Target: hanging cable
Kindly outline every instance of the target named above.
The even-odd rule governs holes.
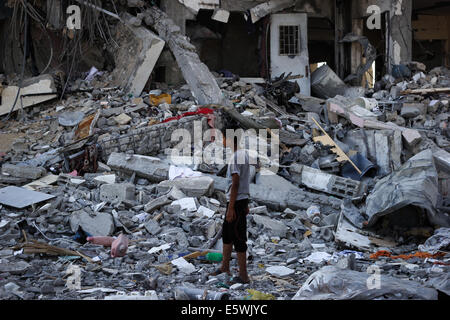
[[[21,74],[19,82],[19,87],[13,104],[8,114],[2,121],[6,121],[10,119],[11,114],[14,110],[15,106],[17,103],[23,83],[23,79],[25,70],[26,58],[28,47],[28,12],[25,7],[25,17],[24,36],[24,49],[22,65]],[[26,6],[27,2],[26,1],[28,0],[24,0],[25,6]]]

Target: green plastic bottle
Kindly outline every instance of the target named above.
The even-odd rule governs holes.
[[[222,253],[210,252],[205,255],[206,260],[213,262],[221,262],[223,260],[223,256]]]

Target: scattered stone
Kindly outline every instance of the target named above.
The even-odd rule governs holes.
[[[30,264],[24,261],[17,261],[19,262],[14,262],[0,263],[0,273],[4,272],[9,273],[13,275],[20,275],[25,273],[31,266]]]
[[[158,184],[158,190],[161,192],[167,192],[170,188],[175,186],[183,192],[186,196],[191,197],[200,197],[205,195],[210,196],[213,190],[214,180],[210,177],[204,176],[199,177],[185,178],[180,178],[173,180],[167,180],[162,182]]]
[[[256,224],[262,225],[267,229],[268,229],[270,233],[281,238],[287,237],[286,236],[286,234],[288,229],[286,225],[283,222],[263,216],[259,215],[253,215],[253,218]]]
[[[14,177],[21,178],[31,179],[35,180],[38,179],[46,174],[46,172],[45,168],[39,167],[35,167],[24,165],[16,165],[5,163],[2,167],[2,173],[10,175]]]
[[[131,184],[118,184],[103,184],[100,188],[100,201],[110,202],[130,200],[135,200],[135,186]]]
[[[114,231],[115,227],[114,220],[111,214],[107,213],[103,213],[99,212],[91,215],[83,210],[79,210],[72,213],[70,217],[70,225],[71,229],[74,233],[78,231],[79,227],[80,227],[86,232],[94,236],[107,236],[111,235]]]
[[[123,113],[118,116],[114,117],[114,121],[115,120],[117,124],[121,125],[125,125],[129,123],[132,119],[132,118],[127,115]]]
[[[282,266],[274,266],[266,268],[266,272],[270,273],[272,275],[279,277],[285,277],[294,274],[295,270]]]

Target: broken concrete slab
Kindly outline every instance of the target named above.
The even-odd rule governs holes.
[[[294,182],[314,190],[325,192],[339,197],[348,198],[355,198],[359,197],[367,191],[367,186],[355,180],[344,178],[323,172],[320,170],[298,164],[293,164],[289,171]]]
[[[439,291],[444,293],[448,296],[450,296],[450,275],[447,273],[439,275],[428,278],[430,279],[423,284],[427,286],[431,287]]]
[[[157,222],[153,220],[149,220],[144,226],[147,231],[152,235],[157,235],[162,229]]]
[[[155,6],[145,10],[145,23],[155,28],[161,38],[165,40],[176,59],[184,77],[199,105],[212,104],[231,105],[224,96],[217,83],[215,78],[211,73],[206,65],[202,63],[196,51],[196,48],[190,43],[188,38],[182,34],[180,28],[169,18],[167,14]]]
[[[266,268],[266,270],[264,270],[272,275],[279,277],[284,277],[289,276],[295,273],[295,270],[288,268],[284,266],[273,266]]]
[[[211,177],[214,181],[214,191],[219,191],[225,193],[228,191],[229,185],[229,180],[226,178],[214,175],[207,175],[205,176]]]
[[[250,184],[250,199],[255,201],[260,205],[264,205],[273,210],[282,211],[288,207],[293,210],[305,210],[312,205],[319,205],[323,214],[329,214],[340,208],[341,200],[332,196],[322,195],[316,194],[302,190],[283,178],[285,186],[283,189],[279,190],[275,188],[272,188],[268,185]]]
[[[437,291],[433,289],[424,287],[419,283],[412,281],[394,278],[383,274],[379,275],[380,285],[378,286],[374,283],[370,273],[354,271],[347,269],[343,269],[333,266],[325,266],[310,276],[293,298],[293,300],[377,300],[384,299],[407,300],[415,299],[420,300],[437,300]]]
[[[94,181],[96,181],[100,183],[114,184],[116,181],[116,175],[114,174],[109,174],[105,175],[100,175],[94,178]]]
[[[40,167],[36,167],[25,165],[16,165],[8,163],[6,163],[2,165],[2,172],[3,174],[7,174],[14,177],[22,178],[33,179],[33,180],[38,179],[43,176],[46,172],[45,168]]]
[[[180,206],[178,207],[182,210],[186,210],[190,212],[194,212],[197,211],[197,205],[194,198],[190,197],[186,197],[172,202],[171,206]]]
[[[197,211],[197,212],[203,216],[205,216],[209,218],[211,218],[215,213],[215,211],[210,209],[203,206],[200,206]]]
[[[175,186],[183,192],[186,196],[191,197],[200,197],[205,195],[210,196],[213,191],[214,180],[210,177],[206,176],[199,176],[201,177],[184,178],[180,178],[173,180],[168,180],[160,182],[157,187],[160,192],[167,192],[171,187]]]
[[[23,188],[12,186],[11,186],[0,189],[0,203],[9,206],[20,209],[24,208],[33,204],[39,203],[56,197],[54,195],[50,195],[40,192],[30,190]]]
[[[25,273],[31,266],[30,264],[24,261],[20,261],[16,262],[0,263],[0,273],[9,273],[13,275],[20,275]]]
[[[121,113],[121,114],[115,117],[114,118],[115,122],[119,125],[125,125],[129,123],[132,119],[131,117],[123,113]]]
[[[369,251],[372,249],[371,242],[368,237],[357,231],[360,231],[354,226],[341,214],[336,230],[335,235],[335,241],[343,245],[348,248],[356,248],[363,251]]]
[[[123,22],[118,24],[115,37],[115,40],[119,46],[115,58],[115,62],[118,67],[112,72],[113,84],[117,86],[121,86],[127,92],[132,94],[136,97],[140,95],[151,74],[156,63],[165,45],[164,41],[148,29],[140,26],[136,27],[126,23],[133,17],[127,13],[121,17]]]
[[[383,130],[374,132],[373,136],[374,142],[376,164],[379,166],[379,175],[386,175],[390,173],[399,169],[401,165],[401,161],[402,143],[401,135],[399,131],[390,131]]]
[[[229,18],[230,16],[230,12],[226,10],[222,9],[216,9],[213,14],[212,17],[212,19],[223,23],[228,23]]]
[[[250,184],[250,198],[255,201],[262,205],[266,205],[269,208],[275,210],[283,210],[287,207],[286,200],[286,193],[281,192],[277,192],[277,190],[266,186],[267,185]]]
[[[373,226],[380,217],[390,214],[394,214],[402,208],[409,206],[413,206],[423,209],[427,214],[428,219],[431,224],[450,227],[450,216],[446,215],[437,215],[436,208],[439,193],[438,186],[438,175],[434,164],[432,151],[429,149],[418,154],[410,159],[396,172],[386,177],[378,182],[371,193],[367,198],[366,203],[367,204],[366,213],[368,217],[369,226]]]
[[[294,6],[296,1],[292,0],[280,0],[278,1],[268,1],[264,3],[258,5],[249,10],[251,11],[250,12],[252,23],[254,23],[258,21],[262,18],[272,13],[275,13],[290,7]]]
[[[448,173],[450,173],[450,153],[442,149],[436,147],[436,148],[433,149],[433,156],[436,166],[439,170],[442,170]]]
[[[186,197],[186,196],[180,189],[175,186],[173,187],[172,187],[170,191],[167,195],[170,199],[174,200],[178,200]]]
[[[179,258],[172,260],[171,263],[178,268],[181,272],[186,274],[190,274],[196,271],[196,270],[195,266],[191,263],[187,262],[183,257],[179,257]]]
[[[401,131],[404,139],[408,147],[412,147],[421,141],[422,137],[418,131],[414,129],[405,128],[389,122],[385,123],[380,121],[370,119],[366,119],[360,115],[355,114],[351,109],[351,106],[346,104],[342,102],[342,99],[338,99],[334,98],[327,101],[327,109],[330,114],[341,116],[352,122],[356,126],[362,128],[366,128],[380,130],[386,130]]]
[[[193,221],[190,226],[190,230],[192,234],[205,236],[208,239],[212,239],[216,233],[216,222],[213,220],[201,218]]]
[[[349,199],[345,199],[342,203],[341,207],[341,211],[343,215],[346,218],[356,227],[360,229],[364,228],[364,222],[366,221],[360,211]]]
[[[72,213],[70,217],[70,225],[72,232],[76,233],[80,227],[86,232],[93,236],[110,236],[114,231],[115,227],[114,220],[111,214],[102,212],[93,214],[91,215],[83,210],[79,210]]]
[[[296,187],[288,182],[286,179],[278,175],[267,169],[264,168],[260,170],[260,171],[256,176],[256,183],[257,185],[261,185],[277,190],[281,192],[288,192],[291,190],[296,189]]]
[[[14,177],[0,174],[0,183],[6,185],[11,185],[20,186],[29,181],[29,179],[23,178]]]
[[[402,130],[402,137],[403,137],[407,147],[411,149],[412,148],[418,144],[422,139],[422,137],[418,131],[413,129],[405,129],[407,130]]]
[[[402,108],[401,111],[401,116],[406,119],[414,118],[420,115],[425,115],[427,112],[427,108],[425,104],[419,103],[404,103]]]
[[[48,74],[44,74],[37,77],[30,78],[23,81],[21,90],[14,109],[17,110],[41,103],[53,99],[57,97],[57,91],[55,86],[53,77]],[[9,113],[14,104],[19,88],[18,86],[8,86],[3,88],[1,95],[0,116]]]
[[[276,220],[265,216],[257,215],[253,215],[253,218],[256,224],[262,225],[266,228],[268,229],[269,233],[275,236],[282,238],[286,237],[286,234],[288,230],[288,227],[281,221]]]
[[[255,214],[264,215],[268,215],[268,211],[266,206],[257,206],[259,207],[250,208],[249,210],[249,214]]]
[[[100,200],[107,202],[121,201],[130,200],[135,200],[135,187],[133,184],[125,183],[115,183],[113,184],[104,184],[100,186]]]
[[[172,201],[167,195],[163,195],[165,196],[162,196],[152,200],[145,205],[144,207],[144,211],[148,213],[150,213],[158,209],[167,204],[171,203]]]
[[[29,183],[21,187],[34,191],[39,189],[43,187],[47,187],[57,182],[58,178],[58,176],[57,175],[49,174],[39,179]]]
[[[370,235],[366,232],[354,226],[346,216],[344,210],[342,210],[339,216],[339,218],[335,233],[335,240],[338,244],[348,248],[355,249],[361,251],[373,251],[377,247],[391,248],[396,246],[396,243],[388,240],[381,239],[373,234],[369,233]]]
[[[122,153],[112,153],[108,160],[107,165],[113,169],[121,171],[131,175],[134,173],[139,177],[145,178],[152,182],[160,182],[168,179],[169,165],[163,162],[158,158],[140,155],[130,155]]]
[[[450,228],[440,228],[435,230],[434,235],[427,239],[424,244],[417,246],[420,251],[428,252],[432,254],[436,254],[440,251],[448,251],[448,249],[450,245]]]

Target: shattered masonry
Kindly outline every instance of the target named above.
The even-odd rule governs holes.
[[[203,296],[208,300],[259,300],[437,300],[450,294],[450,131],[449,127],[450,73],[450,45],[449,8],[437,1],[227,0],[161,0],[157,6],[151,1],[97,1],[97,7],[76,0],[83,12],[80,30],[68,28],[63,0],[33,2],[25,15],[23,1],[0,1],[0,300],[76,299],[117,300],[193,300]],[[222,129],[229,120],[249,133],[242,146],[259,145],[250,155],[258,160],[250,169],[247,264],[250,284],[231,284],[227,274],[212,275],[222,260],[222,227],[227,204],[227,165],[216,161],[225,154],[203,152],[222,144],[217,133],[205,134],[210,129]],[[388,27],[368,30],[368,4],[378,6]],[[182,145],[186,153],[175,159],[172,152]],[[237,254],[232,253],[232,274],[237,272]],[[368,280],[379,271],[382,286]],[[182,164],[185,155],[202,161]]]

